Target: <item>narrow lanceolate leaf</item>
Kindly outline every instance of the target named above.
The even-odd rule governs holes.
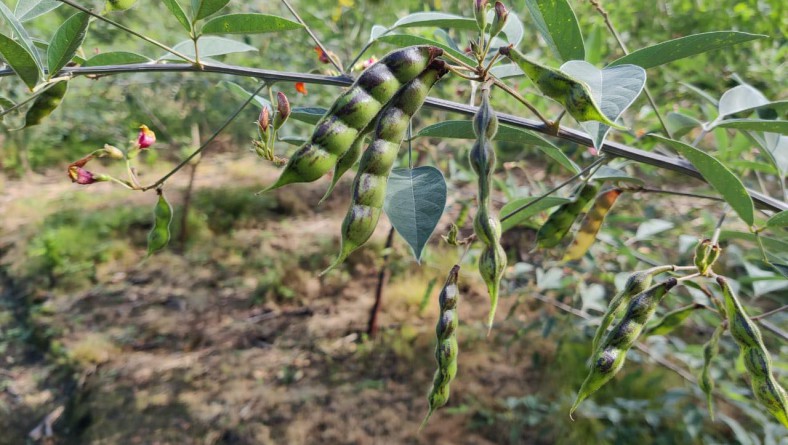
[[[315,124],[325,115],[328,110],[323,108],[317,107],[293,107],[291,111],[290,118],[296,120],[310,124]]]
[[[658,335],[666,335],[671,333],[678,327],[698,309],[705,307],[699,304],[692,304],[687,306],[679,308],[668,313],[660,319],[649,325],[644,334],[645,336]]]
[[[86,35],[90,17],[87,13],[82,12],[78,12],[66,20],[58,29],[55,33],[49,45],[47,52],[47,64],[50,78],[54,77],[73,57],[77,50],[81,45]]]
[[[643,185],[644,181],[642,179],[630,176],[620,169],[604,165],[599,167],[592,177],[592,180],[600,181],[623,182],[628,182]]]
[[[163,0],[163,2],[177,20],[187,32],[191,32],[191,26],[189,21],[184,10],[177,0]]]
[[[277,16],[262,14],[247,13],[245,14],[233,14],[218,16],[206,22],[202,29],[202,33],[207,34],[253,34],[268,33],[286,31],[302,28],[301,24]]]
[[[424,166],[413,169],[393,169],[389,178],[384,207],[386,213],[393,226],[397,231],[409,244],[416,259],[420,260],[423,249],[432,234],[442,215],[445,207],[447,189],[444,177],[440,170],[430,166]]]
[[[607,214],[614,205],[622,190],[618,189],[613,189],[599,195],[596,199],[592,207],[585,216],[571,244],[568,248],[564,256],[563,261],[573,261],[582,258],[594,242],[597,235]]]
[[[17,18],[20,22],[31,20],[55,9],[64,3],[57,0],[19,0],[15,8],[14,13]]]
[[[506,125],[500,125],[494,139],[497,141],[510,142],[526,145],[531,145],[535,146],[561,165],[576,174],[580,170],[575,163],[568,158],[559,148],[540,136],[530,131]],[[476,139],[470,120],[450,120],[431,125],[420,130],[414,137],[430,137],[464,139]]]
[[[569,3],[565,0],[526,0],[526,5],[534,18],[538,30],[544,39],[559,58],[563,61],[585,59],[585,52],[583,39],[577,19]]]
[[[754,205],[752,200],[741,180],[718,160],[712,156],[696,148],[684,143],[657,135],[650,135],[672,147],[689,160],[698,170],[707,182],[712,185],[744,222],[751,226],[754,224]]]
[[[39,75],[39,70],[33,57],[25,48],[15,41],[0,33],[0,53],[5,61],[27,86],[32,90],[37,83]]]
[[[769,36],[733,31],[718,31],[692,35],[663,42],[633,52],[612,62],[607,66],[614,66],[624,64],[632,64],[640,66],[646,69],[709,51],[727,47],[757,39],[767,38]]]
[[[239,41],[216,36],[204,36],[198,40],[199,55],[201,58],[218,56],[233,53],[253,51],[258,51],[258,49],[252,46]],[[189,57],[195,57],[194,42],[190,39],[178,43],[173,49]],[[161,58],[168,60],[180,60],[180,57],[168,53]]]
[[[229,0],[191,0],[193,17],[195,21],[200,20],[209,16],[212,14],[217,12],[226,6],[229,2]]]
[[[780,120],[745,119],[732,119],[728,120],[723,120],[714,127],[732,128],[742,130],[759,131],[775,133],[783,135],[788,135],[788,121]]]
[[[560,70],[579,80],[584,81],[603,114],[611,120],[615,122],[631,104],[635,101],[642,91],[646,82],[646,71],[641,67],[629,64],[599,69],[587,62],[580,60],[572,60],[562,65]],[[580,124],[592,138],[595,147],[598,151],[603,145],[605,138],[610,130],[609,126],[597,121],[587,121]]]
[[[412,27],[428,27],[449,28],[469,30],[477,30],[477,25],[475,20],[452,14],[437,12],[420,12],[411,14],[396,21],[389,29]]]
[[[767,227],[788,227],[788,210],[786,210],[776,214],[769,218],[766,224]]]
[[[415,45],[430,45],[437,46],[467,63],[472,64],[477,63],[463,53],[457,51],[446,44],[422,37],[413,35],[401,34],[390,34],[379,37],[378,40],[382,42],[392,44],[398,47],[403,47]]]
[[[150,58],[131,52],[117,51],[119,52],[111,52],[101,53],[89,59],[82,64],[83,67],[105,66],[112,65],[121,65],[152,62]]]
[[[501,222],[501,227],[504,232],[523,223],[529,219],[543,211],[569,202],[569,199],[551,196],[543,199],[521,211],[516,210],[535,200],[538,197],[530,197],[522,198],[511,201],[502,207],[500,213],[502,219],[510,215],[510,216]]]
[[[0,2],[0,17],[4,18],[7,23],[11,28],[18,39],[18,43],[32,56],[38,69],[43,72],[43,64],[34,46],[33,40],[19,20],[10,9],[6,6],[4,2]]]

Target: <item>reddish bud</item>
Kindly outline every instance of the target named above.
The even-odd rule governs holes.
[[[491,27],[490,33],[492,37],[493,36],[497,35],[503,28],[507,20],[509,13],[507,9],[503,3],[497,0],[494,6],[495,13]]]
[[[488,4],[488,0],[474,0],[474,14],[479,30],[483,31],[486,27],[486,11]]]
[[[307,90],[304,82],[296,82],[295,84],[295,88],[298,93],[305,95],[307,94]]]
[[[277,130],[285,123],[291,112],[290,104],[285,94],[281,92],[277,92],[277,113],[274,119],[274,129]]]
[[[104,180],[102,175],[95,175],[91,172],[81,167],[73,165],[69,166],[68,173],[71,181],[81,185],[87,185]]]
[[[262,133],[267,133],[270,123],[270,114],[268,107],[264,106],[261,110],[258,120],[258,125]]]
[[[150,147],[156,141],[156,137],[155,133],[144,124],[139,127],[140,130],[137,141],[137,144],[140,149],[145,149]]]
[[[319,46],[315,46],[314,49],[317,52],[319,61],[324,64],[328,64],[332,62],[331,61],[328,54],[322,50]]]

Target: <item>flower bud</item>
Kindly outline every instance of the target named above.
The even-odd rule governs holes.
[[[274,119],[273,125],[275,130],[278,130],[285,123],[291,112],[290,104],[285,94],[281,92],[277,92],[277,113]]]
[[[474,0],[474,14],[479,30],[483,32],[486,26],[486,11],[488,4],[488,0]]]
[[[137,144],[140,149],[144,149],[148,148],[156,141],[156,137],[154,132],[147,127],[147,126],[143,124],[138,128],[140,129],[137,141]]]
[[[491,27],[490,33],[491,37],[495,37],[499,33],[500,33],[504,26],[508,17],[509,13],[504,4],[497,0],[494,6],[495,13]]]
[[[262,133],[265,134],[267,133],[270,123],[270,114],[269,110],[267,106],[263,106],[263,107],[258,118],[258,125]]]
[[[103,154],[113,159],[124,159],[124,154],[121,150],[114,146],[107,144],[103,148]]]
[[[307,91],[306,86],[304,82],[296,82],[295,84],[295,88],[298,93],[305,95],[307,95]]]
[[[92,184],[96,182],[101,182],[108,181],[109,177],[105,175],[101,174],[95,174],[81,167],[75,165],[71,165],[68,170],[68,174],[72,182],[82,185],[87,185]]]

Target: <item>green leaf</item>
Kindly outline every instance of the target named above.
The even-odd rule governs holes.
[[[518,77],[526,75],[518,65],[513,63],[508,63],[510,64],[497,65],[492,68],[489,72],[496,77],[500,79],[511,77]]]
[[[327,109],[316,107],[294,107],[291,111],[290,118],[293,119],[310,124],[315,124],[327,113]]]
[[[564,61],[585,59],[585,52],[583,39],[577,19],[569,3],[565,0],[526,0],[526,5],[534,19],[539,32],[560,60]]]
[[[646,80],[646,71],[641,67],[634,65],[622,65],[599,69],[587,62],[579,60],[572,60],[561,66],[560,70],[573,77],[586,83],[593,97],[603,114],[615,122],[628,107],[633,103],[643,90]],[[609,126],[603,123],[595,121],[587,121],[579,123],[591,137],[597,151],[603,146],[606,136],[610,130]]]
[[[198,39],[198,45],[200,57],[203,58],[235,53],[253,51],[258,51],[258,49],[245,43],[217,36],[206,36]],[[173,49],[180,52],[188,57],[195,57],[194,45],[191,39],[178,43]],[[166,60],[181,60],[181,58],[172,54],[168,53],[160,58]]]
[[[788,210],[786,210],[778,213],[769,218],[766,223],[766,227],[788,227]]]
[[[0,96],[0,123],[2,123],[4,119],[5,116],[4,111],[14,107],[16,104],[11,100],[3,96]]]
[[[112,65],[121,65],[152,62],[150,58],[131,52],[118,51],[116,52],[111,52],[101,53],[89,59],[82,64],[83,67],[103,66]]]
[[[679,112],[668,112],[665,117],[666,125],[672,135],[677,138],[687,134],[692,129],[702,126],[701,122],[693,117]]]
[[[378,41],[391,44],[400,47],[405,47],[415,45],[432,45],[437,46],[456,57],[467,63],[475,66],[476,62],[474,61],[466,55],[456,50],[445,44],[429,39],[423,37],[404,34],[390,34],[379,37]]]
[[[770,103],[768,99],[757,89],[747,84],[743,84],[730,89],[725,92],[720,99],[718,105],[718,110],[721,116],[725,116],[764,106]]]
[[[625,182],[629,182],[642,185],[645,184],[643,180],[639,178],[629,176],[623,171],[619,169],[604,165],[596,171],[592,177],[592,180],[602,181]]]
[[[206,22],[202,29],[202,33],[207,34],[255,34],[287,31],[302,28],[301,24],[279,17],[271,15],[247,13],[249,14],[231,14],[216,17]]]
[[[82,12],[78,12],[66,20],[57,30],[51,40],[47,52],[47,62],[49,78],[56,76],[59,71],[72,59],[77,50],[81,45],[86,35],[90,17],[87,13]]]
[[[35,62],[35,64],[42,73],[43,71],[43,64],[35,47],[32,39],[15,15],[12,12],[3,2],[0,2],[0,14],[7,22],[19,38],[19,45],[23,47],[32,57]]]
[[[449,28],[469,30],[477,30],[476,20],[470,19],[457,15],[438,12],[419,12],[411,14],[396,21],[389,29],[413,27],[428,27]]]
[[[14,14],[20,22],[23,22],[31,20],[55,9],[62,5],[63,3],[57,0],[19,0],[14,10]]]
[[[722,196],[725,200],[748,225],[752,226],[754,222],[754,207],[752,199],[748,193],[741,180],[718,160],[712,156],[687,144],[657,135],[650,135],[653,137],[672,147],[689,160],[698,170],[707,182],[713,186]]]
[[[394,168],[389,177],[384,209],[393,226],[397,231],[409,244],[417,261],[420,261],[423,249],[438,223],[444,211],[447,193],[447,189],[444,177],[440,170],[430,166],[422,166],[414,169]]]
[[[663,42],[637,50],[612,62],[607,66],[614,66],[628,63],[640,66],[646,69],[706,52],[727,47],[757,39],[767,38],[768,36],[735,31],[716,31],[687,36]]]
[[[732,119],[730,120],[724,120],[714,126],[716,127],[731,128],[743,130],[759,131],[777,133],[784,135],[788,135],[788,121],[780,120],[743,119]]]
[[[33,126],[38,125],[56,109],[60,105],[68,90],[68,81],[59,81],[45,90],[36,98],[31,106],[26,113],[24,126],[21,128],[27,128]]]
[[[561,165],[574,173],[580,172],[578,166],[573,162],[557,147],[545,139],[527,130],[522,129],[505,125],[500,125],[497,133],[494,139],[498,141],[503,141],[535,146]],[[476,139],[470,120],[450,120],[431,125],[420,130],[414,137],[430,137],[464,139]]]
[[[191,25],[187,16],[184,10],[177,0],[163,0],[163,2],[177,20],[187,32],[191,32]]]
[[[239,85],[233,82],[226,80],[219,81],[219,85],[227,89],[237,97],[242,100],[247,100],[252,94],[251,92],[246,90]],[[269,100],[259,95],[255,95],[254,100],[262,107],[267,107],[271,110],[274,110]]]
[[[0,53],[11,68],[31,90],[35,87],[38,81],[39,74],[39,70],[33,57],[25,48],[15,41],[0,33]]]
[[[229,0],[191,0],[193,16],[195,21],[205,18],[225,7],[229,2]]]
[[[543,211],[569,202],[569,199],[549,196],[523,210],[516,213],[512,216],[506,219],[501,222],[502,231],[507,231],[514,227],[523,223],[527,220]],[[519,208],[537,199],[537,197],[526,197],[517,199],[509,202],[500,209],[500,216],[502,219]]]
[[[736,231],[726,231],[724,230],[720,232],[719,240],[724,241],[728,241],[732,239],[736,239],[750,242],[757,245],[758,241],[757,238],[759,238],[765,247],[775,252],[788,252],[788,242],[780,239],[763,236],[761,235],[757,237],[752,233]]]

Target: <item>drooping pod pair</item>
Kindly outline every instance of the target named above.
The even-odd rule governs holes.
[[[559,244],[569,231],[582,210],[595,197],[599,190],[600,185],[594,182],[589,182],[582,186],[582,187],[573,200],[560,206],[550,214],[547,221],[542,225],[537,233],[537,246],[544,248],[550,248]]]
[[[487,319],[488,331],[492,329],[493,322],[497,306],[501,279],[507,264],[506,254],[500,242],[501,234],[501,222],[491,209],[491,193],[493,174],[496,161],[496,155],[492,142],[498,128],[498,119],[489,101],[490,87],[489,83],[483,85],[481,92],[481,102],[478,110],[473,119],[473,128],[477,138],[470,152],[469,157],[471,166],[478,177],[477,205],[478,209],[474,219],[474,231],[477,237],[484,245],[478,263],[479,272],[485,283],[490,297],[490,308]]]
[[[333,168],[346,153],[374,122],[379,113],[403,86],[421,74],[435,58],[441,55],[443,50],[433,46],[424,45],[404,48],[390,53],[364,71],[350,88],[338,98],[317,124],[309,140],[297,150],[289,160],[277,181],[263,191],[275,189],[290,183],[309,182],[316,180]]]
[[[450,271],[439,297],[440,314],[436,328],[437,343],[435,350],[435,356],[438,366],[433,378],[433,384],[427,396],[429,406],[429,410],[419,429],[423,428],[435,410],[442,407],[448,402],[450,394],[450,384],[457,372],[458,345],[456,335],[459,321],[457,309],[459,299],[458,274],[461,266],[455,265]]]
[[[746,370],[750,377],[753,393],[770,414],[779,420],[788,429],[788,404],[786,393],[773,375],[771,358],[763,342],[759,328],[749,317],[725,278],[718,276],[717,281],[723,293],[727,317],[730,331],[734,340],[739,346]]]
[[[432,86],[448,72],[445,62],[435,59],[420,74],[400,89],[380,113],[375,128],[372,141],[363,154],[351,190],[351,203],[342,225],[341,233],[342,237],[340,252],[336,259],[321,275],[326,273],[342,263],[348,255],[366,242],[374,231],[382,211],[386,193],[388,178],[398,153],[400,145],[406,134],[411,119],[425,101]]]
[[[643,292],[650,287],[654,276],[675,269],[671,264],[666,266],[659,266],[645,270],[633,272],[628,278],[622,290],[615,295],[611,300],[596,332],[592,342],[592,357],[597,351],[601,340],[610,325],[623,305],[629,305],[632,298]]]
[[[646,324],[655,312],[659,303],[669,290],[677,285],[677,280],[671,277],[665,281],[652,286],[635,296],[628,305],[627,311],[620,321],[607,336],[601,346],[592,356],[592,366],[578,393],[577,397],[570,411],[570,418],[580,403],[614,377],[617,372],[622,368],[625,361],[627,352],[634,344],[643,330]]]

